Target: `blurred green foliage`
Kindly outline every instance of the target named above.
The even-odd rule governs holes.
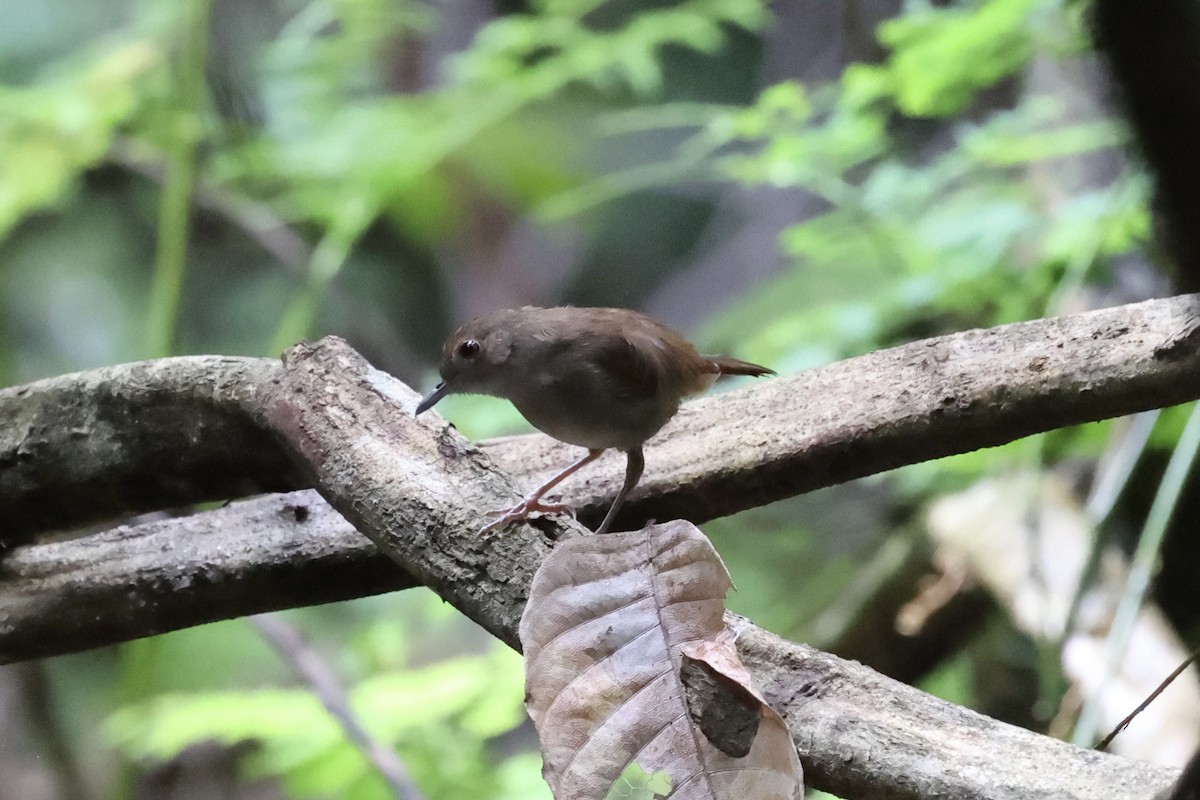
[[[1025,319],[1123,297],[1124,258],[1147,272],[1149,180],[1119,155],[1131,137],[1119,121],[1075,100],[1063,72],[1089,47],[1078,4],[1046,0],[911,2],[876,30],[883,58],[846,64],[837,79],[761,81],[763,41],[774,34],[768,5],[754,0],[682,0],[676,3],[552,0],[507,6],[433,66],[421,59],[451,25],[451,4],[393,0],[280,0],[276,3],[150,0],[56,1],[4,9],[13,23],[0,41],[0,384],[172,351],[271,354],[307,335],[337,330],[387,368],[420,380],[471,281],[488,277],[464,267],[494,227],[529,225],[552,247],[579,250],[551,298],[643,301],[699,256],[717,190],[811,197],[815,209],[782,232],[775,272],[731,299],[696,332],[699,342],[791,372],[922,336]],[[520,726],[520,663],[426,593],[296,613],[347,675],[364,722],[398,748],[428,797],[547,797]],[[111,685],[101,704],[63,690],[80,730],[106,717],[104,744],[131,760],[165,758],[202,739],[259,744],[245,766],[255,775],[279,776],[293,797],[381,798],[385,788],[309,692],[276,687],[289,677],[245,626],[233,622],[134,643],[103,668],[63,658],[61,684]],[[828,613],[897,531],[896,510],[994,471],[1064,458],[1091,459],[1105,447],[1107,426],[1091,427],[966,455],[764,508],[709,526],[739,586],[731,605],[790,637],[820,642],[843,621]],[[520,429],[522,422],[508,403],[454,396],[439,409],[475,439]],[[945,663],[928,684],[953,700],[969,700],[968,658]],[[1168,448],[1184,417],[1167,413],[1154,446]],[[534,280],[513,272],[497,284]]]
[[[953,330],[963,324],[992,325],[1058,312],[1065,292],[1078,288],[1087,273],[1141,247],[1149,237],[1148,182],[1143,173],[1128,169],[1102,185],[1069,187],[1037,182],[1036,168],[1061,169],[1054,161],[1109,150],[1129,140],[1121,122],[1108,118],[1074,120],[1072,110],[1052,96],[1032,95],[1011,109],[992,113],[981,121],[955,121],[945,148],[925,158],[897,135],[897,113],[947,116],[961,110],[958,98],[947,106],[913,101],[912,92],[945,98],[961,91],[936,84],[940,79],[968,81],[970,74],[954,70],[912,70],[909,60],[923,61],[951,40],[974,52],[944,63],[969,63],[997,80],[1027,61],[1035,31],[1033,12],[1049,4],[992,0],[967,13],[963,8],[930,10],[887,23],[895,49],[887,63],[849,67],[836,85],[811,93],[799,84],[781,84],[764,91],[756,105],[711,122],[704,136],[757,146],[753,154],[734,153],[717,163],[740,181],[808,189],[828,201],[829,211],[790,228],[780,240],[793,265],[708,327],[714,341],[732,340],[736,331],[756,330],[747,347],[769,362],[799,369],[910,338],[915,324]],[[984,24],[1000,26],[995,40],[1021,35],[992,61],[971,44]],[[1084,44],[1080,29],[1060,24],[1050,49],[1077,50]],[[807,298],[804,315],[795,313],[797,297]],[[1018,62],[1007,61],[1014,51],[1026,54]]]
[[[498,771],[487,754],[486,741],[511,731],[523,721],[521,657],[496,642],[486,654],[440,659],[430,666],[377,671],[350,687],[351,706],[363,725],[381,741],[394,744],[429,798],[483,797],[530,798],[530,781],[515,770]],[[342,727],[322,706],[318,698],[306,689],[244,689],[183,694],[167,692],[122,708],[107,721],[107,737],[132,758],[169,760],[191,744],[212,739],[230,744],[252,741],[258,746],[244,762],[248,777],[281,776],[290,794],[300,798],[332,796],[366,800],[393,796],[358,747],[347,741]]]
[[[986,2],[946,8],[919,7],[906,16],[880,25],[879,39],[893,51],[886,74],[898,107],[911,116],[950,116],[963,111],[979,92],[1020,70],[1034,54],[1033,39],[1039,27],[1031,16],[1041,7],[1053,12],[1057,7],[1038,0],[992,0]],[[944,69],[949,63],[956,66],[953,70]]]
[[[0,164],[0,237],[9,233],[20,221],[32,214],[60,203],[74,188],[82,173],[108,157],[119,127],[127,122],[143,100],[141,90],[162,62],[162,53],[145,41],[134,41],[107,49],[71,65],[61,65],[59,70],[34,87],[0,86],[0,144],[6,156]]]

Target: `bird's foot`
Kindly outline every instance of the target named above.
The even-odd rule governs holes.
[[[504,527],[513,522],[522,521],[537,513],[565,513],[574,518],[575,512],[572,506],[559,503],[544,503],[537,499],[527,499],[508,509],[487,511],[485,515],[499,517],[480,529],[480,534],[485,534]]]

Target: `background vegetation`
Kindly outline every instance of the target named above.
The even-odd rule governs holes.
[[[818,0],[538,1],[418,0],[6,0],[0,49],[0,386],[121,361],[189,353],[274,355],[299,338],[338,332],[379,365],[417,386],[428,386],[442,337],[470,314],[523,303],[640,307],[689,333],[708,350],[730,351],[787,373],[919,337],[1141,299],[1174,291],[1151,246],[1150,182],[1112,105],[1089,32],[1087,3],[1052,0],[822,2]],[[227,797],[388,797],[386,785],[252,625],[242,619],[1,672],[0,798],[190,796],[180,775],[226,782]],[[862,645],[866,605],[897,564],[931,558],[921,510],[933,499],[990,476],[1064,474],[1084,496],[1097,462],[1125,428],[1111,422],[910,469],[771,506],[707,525],[739,585],[731,605],[779,634],[856,657],[956,700],[1045,731],[1061,714],[1065,682],[1054,659],[996,605],[979,605],[945,647],[914,640],[907,661]],[[397,748],[428,798],[547,798],[531,732],[522,718],[520,660],[423,590],[285,614],[338,669],[366,725]],[[1121,501],[1097,530],[1131,551],[1188,410],[1163,413]],[[1187,538],[1167,527],[1168,560],[1156,589],[1171,622],[1194,641],[1200,604],[1186,582]],[[453,397],[438,409],[474,438],[525,429],[502,401]]]

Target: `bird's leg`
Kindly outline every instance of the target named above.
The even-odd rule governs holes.
[[[639,481],[644,468],[644,458],[642,448],[638,447],[627,451],[627,468],[624,482],[603,521],[596,531],[597,535],[606,533],[627,495]]]
[[[605,451],[601,449],[590,449],[586,455],[536,488],[519,503],[510,509],[486,512],[490,515],[499,515],[498,518],[481,529],[481,534],[500,528],[511,522],[525,519],[535,512],[557,513],[562,511],[574,513],[570,506],[563,504],[545,504],[540,502],[541,497],[561,482],[584,466],[598,458]]]

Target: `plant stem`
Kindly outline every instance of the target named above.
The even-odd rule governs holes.
[[[1105,689],[1124,661],[1142,603],[1148,590],[1167,528],[1200,446],[1200,402],[1193,407],[1183,432],[1169,461],[1148,514],[1132,562],[1125,592],[1120,601],[1112,623],[1106,644],[1103,671],[1098,689],[1087,698],[1073,737],[1073,743],[1089,747],[1098,733],[1105,701]]]
[[[205,90],[204,70],[209,32],[210,0],[193,0],[185,4],[180,21],[180,50],[175,69],[175,87],[177,92],[176,129],[169,149],[158,219],[155,264],[145,332],[147,357],[157,358],[171,355],[174,348],[176,327],[187,257],[191,200],[196,181],[196,153],[202,130],[200,116]]]

